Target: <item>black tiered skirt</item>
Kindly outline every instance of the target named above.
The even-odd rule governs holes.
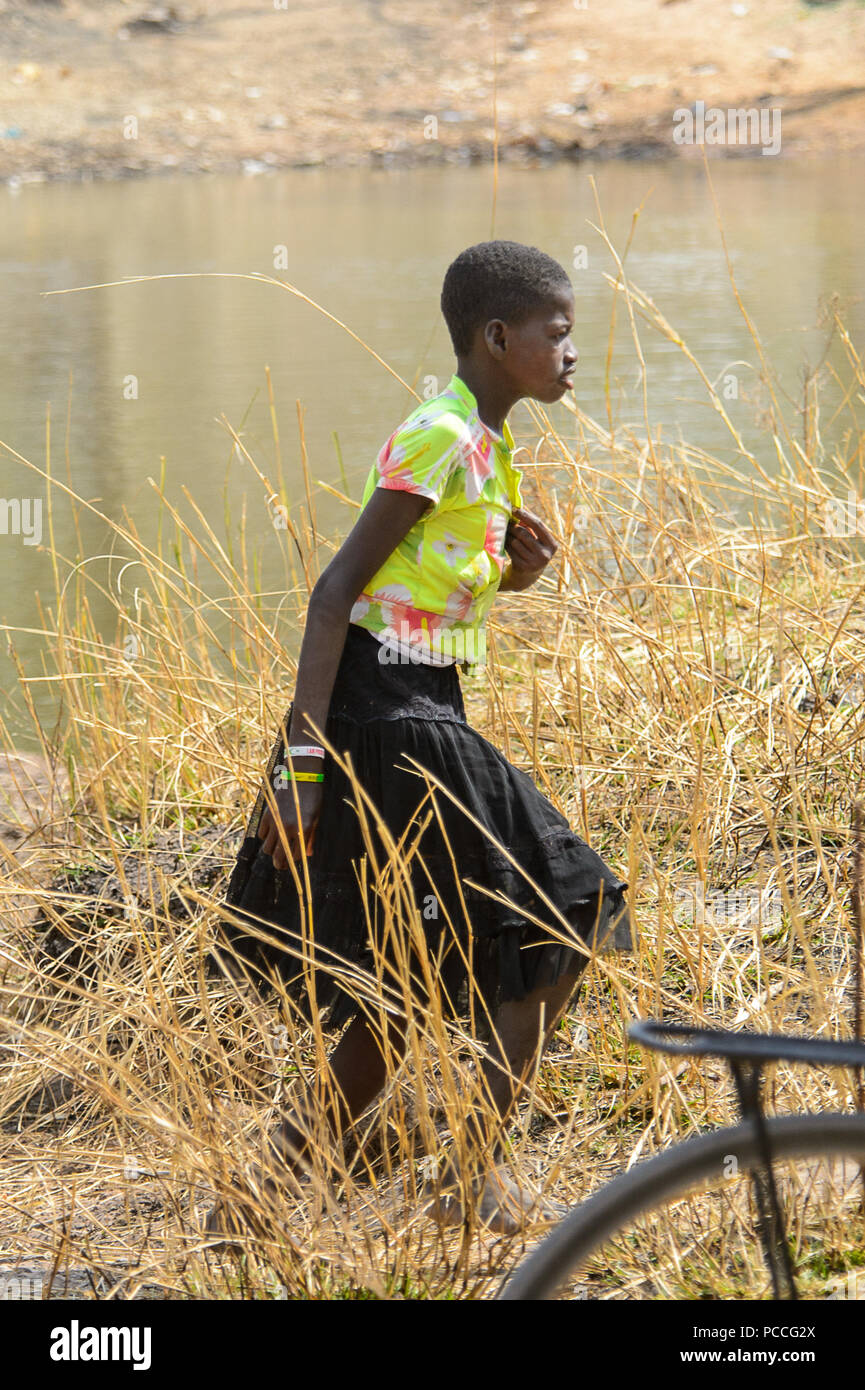
[[[332,695],[325,733],[335,752],[347,762],[396,843],[402,841],[402,938],[394,939],[394,879],[375,819],[363,797],[363,816],[349,776],[329,751],[324,761],[323,799],[312,853],[308,858],[309,893],[301,866],[278,871],[257,832],[266,803],[262,784],[226,891],[225,902],[236,922],[221,925],[230,946],[260,982],[278,977],[308,1017],[312,998],[317,1010],[326,1009],[325,1025],[340,1026],[358,1011],[358,992],[345,980],[359,970],[400,993],[388,962],[409,961],[415,996],[423,1003],[433,987],[449,1017],[490,1018],[502,1002],[521,999],[538,986],[554,984],[564,973],[581,974],[593,951],[633,948],[633,932],[624,897],[627,886],[579,836],[532,782],[467,722],[457,666],[382,663],[382,644],[366,629],[350,623]],[[271,786],[274,767],[285,759],[281,732],[273,747],[263,781]]]

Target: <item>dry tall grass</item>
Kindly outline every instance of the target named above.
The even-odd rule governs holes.
[[[413,1019],[407,1058],[361,1138],[338,1156],[318,1134],[311,1178],[276,1201],[264,1198],[242,1262],[217,1261],[206,1251],[202,1217],[235,1172],[261,1160],[261,1132],[301,1079],[316,1076],[332,1040],[302,1024],[284,1003],[263,1004],[209,961],[221,895],[296,668],[279,634],[300,630],[311,584],[336,545],[316,524],[316,484],[301,446],[306,499],[271,525],[284,491],[231,430],[260,508],[219,537],[190,496],[191,523],[160,492],[162,524],[151,546],[128,517],[114,524],[117,554],[136,562],[134,609],[116,568],[102,577],[55,554],[56,600],[44,623],[50,672],[65,718],[42,748],[70,776],[69,814],[46,829],[46,846],[24,865],[6,852],[0,1008],[0,1266],[38,1270],[56,1288],[81,1286],[99,1297],[487,1298],[537,1231],[505,1240],[476,1226],[445,1235],[421,1215],[420,1176],[462,1133],[466,1105],[477,1101],[472,1038],[433,1012]],[[849,368],[832,457],[822,446],[819,383],[807,382],[794,438],[753,330],[772,418],[763,458],[750,455],[730,413],[688,348],[615,259],[614,298],[638,343],[645,322],[692,360],[741,454],[735,470],[688,446],[591,418],[569,403],[577,449],[540,405],[532,405],[533,436],[519,440],[529,504],[549,519],[562,541],[556,563],[532,591],[499,599],[491,625],[489,670],[464,682],[470,720],[535,780],[578,830],[630,883],[641,939],[636,957],[592,961],[580,998],[535,1077],[510,1146],[515,1171],[561,1200],[576,1202],[623,1167],[693,1131],[734,1120],[735,1099],[720,1063],[672,1063],[626,1046],[623,1027],[635,1016],[660,1015],[697,1023],[847,1036],[851,1033],[850,813],[862,789],[865,566],[860,538],[827,534],[831,498],[863,493],[863,367],[836,308],[829,311]],[[853,1077],[778,1066],[771,1071],[770,1100],[776,1110],[853,1108]],[[799,1246],[816,1296],[857,1256],[862,1237],[854,1222],[829,1227],[818,1208]],[[378,867],[383,904],[397,933],[418,926],[405,884],[405,850]],[[355,980],[374,1011],[408,1006],[398,983]],[[261,593],[259,538],[283,554],[285,583]],[[113,641],[96,629],[90,598],[94,582],[118,607]],[[15,455],[44,478],[49,512],[69,487]],[[702,1287],[735,1297],[723,1272],[701,1269]],[[34,908],[54,930],[33,931]]]

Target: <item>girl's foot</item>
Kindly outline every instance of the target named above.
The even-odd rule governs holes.
[[[243,1250],[244,1244],[241,1238],[249,1233],[248,1223],[242,1218],[239,1202],[228,1203],[223,1199],[219,1199],[208,1214],[205,1222],[204,1231],[209,1240],[208,1249],[215,1253],[230,1253]]]
[[[219,1198],[205,1220],[204,1234],[213,1241],[208,1247],[213,1252],[231,1252],[245,1249],[245,1240],[262,1228],[262,1209],[270,1205],[280,1189],[274,1179],[256,1168],[251,1175],[251,1180],[236,1177],[233,1182],[230,1196]]]
[[[454,1165],[449,1165],[446,1177],[431,1185],[435,1194],[422,1213],[444,1227],[462,1225],[472,1212],[481,1225],[495,1234],[515,1235],[528,1223],[553,1223],[563,1218],[569,1210],[565,1205],[547,1200],[524,1186],[519,1186],[512,1181],[503,1165],[496,1165],[484,1179],[476,1179],[472,1184],[473,1202],[466,1203],[464,1190]]]

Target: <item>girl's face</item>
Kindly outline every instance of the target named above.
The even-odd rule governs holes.
[[[548,404],[558,400],[573,386],[573,371],[579,357],[570,337],[574,324],[575,303],[573,291],[564,287],[554,295],[546,306],[518,325],[505,325],[500,320],[491,322],[487,327],[487,334],[495,325],[499,331],[493,339],[497,342],[499,365],[520,397],[529,397]]]

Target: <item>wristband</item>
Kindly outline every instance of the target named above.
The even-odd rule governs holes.
[[[289,756],[313,756],[325,758],[325,750],[318,746],[289,746],[286,751]]]
[[[279,789],[286,786],[289,781],[324,782],[324,773],[313,773],[295,772],[280,766],[276,771],[273,778],[274,788]]]

